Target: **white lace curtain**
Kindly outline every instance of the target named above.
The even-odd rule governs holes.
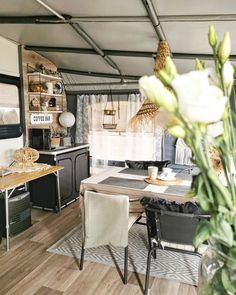
[[[110,98],[106,95],[78,95],[77,100],[76,138],[76,143],[88,141],[90,145],[90,153],[92,157],[92,161],[93,165],[107,165],[108,160],[118,160],[123,161],[127,159],[134,160],[161,160],[161,146],[163,130],[162,128],[157,126],[154,121],[144,126],[140,132],[134,132],[128,128],[128,123],[131,117],[135,115],[141,106],[143,99],[140,94],[130,94],[125,101],[122,99],[120,106],[120,119],[116,116],[117,129],[113,130],[109,130],[103,129],[102,123],[103,123],[104,110]],[[115,106],[118,104],[115,101]]]

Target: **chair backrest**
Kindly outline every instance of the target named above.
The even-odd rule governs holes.
[[[147,161],[141,161],[125,160],[126,163],[129,168],[136,169],[140,169],[147,170],[148,168],[148,166],[154,166],[158,167],[159,171],[161,171],[163,167],[167,167],[167,165],[171,163],[169,160],[163,161],[151,161],[153,160]]]
[[[125,167],[125,161],[112,160],[108,160],[108,166],[114,166],[121,167]]]
[[[148,229],[150,237],[156,239],[161,242],[162,241],[173,243],[189,245],[193,245],[193,239],[196,228],[202,217],[199,215],[190,214],[175,212],[168,211],[157,209],[151,208],[146,206],[145,210],[146,212]]]
[[[129,197],[125,195],[111,195],[89,191],[85,191],[84,195],[83,208],[84,239],[84,244],[85,248],[96,247],[98,246],[111,244],[115,246],[121,246],[126,247],[128,243],[128,233],[129,211]]]

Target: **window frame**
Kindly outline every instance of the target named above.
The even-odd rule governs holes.
[[[19,108],[19,110],[20,122],[16,124],[6,124],[0,125],[0,140],[3,139],[13,138],[20,137],[23,133],[23,101],[21,89],[21,81],[20,77],[10,76],[11,75],[0,74],[0,83],[16,86],[18,90]]]

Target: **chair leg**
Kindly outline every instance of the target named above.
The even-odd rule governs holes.
[[[84,254],[85,250],[84,247],[84,243],[82,244],[81,253],[80,264],[79,269],[82,270],[83,268],[84,258]]]
[[[126,246],[124,250],[125,253],[124,258],[124,284],[127,284],[128,280],[128,246]]]
[[[144,295],[147,295],[148,294],[149,280],[150,272],[150,268],[152,253],[156,251],[156,250],[155,246],[154,248],[150,249],[148,253],[147,264],[146,271],[145,284],[144,291]]]
[[[152,242],[148,228],[148,226],[147,226],[148,240],[149,246],[149,250],[153,248],[152,247],[154,246],[154,243]],[[154,250],[153,254],[152,254],[154,259],[156,259],[156,250]]]

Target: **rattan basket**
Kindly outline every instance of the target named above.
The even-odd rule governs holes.
[[[13,157],[14,161],[18,163],[19,164],[25,165],[27,166],[31,165],[38,160],[39,156],[39,152],[36,150],[32,148],[28,147],[22,147],[24,148],[17,149],[14,153]]]

